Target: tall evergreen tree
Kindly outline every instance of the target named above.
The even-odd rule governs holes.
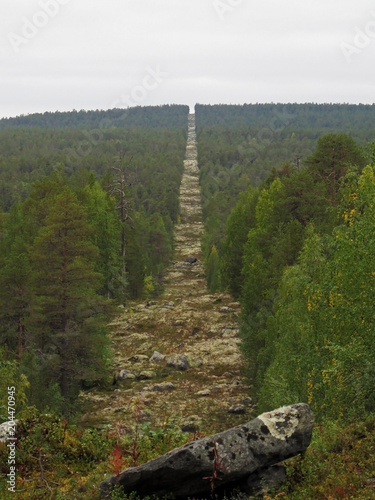
[[[90,229],[84,210],[73,193],[66,187],[62,193],[54,198],[51,210],[37,236],[32,249],[32,259],[35,270],[35,295],[32,306],[32,318],[30,327],[34,334],[34,345],[41,353],[49,368],[51,376],[58,382],[61,394],[67,404],[77,396],[80,381],[100,378],[103,373],[105,358],[106,334],[103,321],[104,302],[95,294],[100,286],[100,275],[94,271],[99,250],[90,242]]]

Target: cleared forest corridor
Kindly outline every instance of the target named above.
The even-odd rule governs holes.
[[[248,396],[248,388],[241,378],[242,358],[239,348],[237,321],[241,306],[226,294],[208,294],[201,259],[200,239],[203,233],[194,115],[189,115],[189,129],[184,171],[180,191],[181,219],[175,228],[175,260],[171,265],[164,279],[164,293],[155,300],[132,304],[111,324],[112,342],[115,354],[116,381],[111,391],[94,390],[84,396],[92,404],[92,408],[84,417],[86,424],[96,426],[119,423],[130,428],[135,422],[135,401],[140,405],[142,420],[161,426],[172,419],[184,429],[191,431],[198,429],[203,432],[219,431],[247,420],[252,411],[251,400]],[[185,261],[191,257],[198,260],[192,264]]]

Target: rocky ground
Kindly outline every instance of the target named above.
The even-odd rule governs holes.
[[[253,417],[253,409],[248,387],[241,376],[243,360],[239,348],[238,327],[239,303],[234,302],[228,294],[208,294],[201,259],[200,240],[203,230],[199,188],[194,115],[189,115],[189,133],[185,163],[185,168],[180,190],[181,220],[175,229],[176,248],[175,259],[164,278],[164,294],[152,301],[131,304],[129,308],[122,311],[110,326],[115,357],[116,382],[111,391],[97,390],[87,393],[82,397],[93,406],[84,418],[86,425],[119,424],[132,427],[137,407],[141,419],[157,425],[173,420],[186,431],[217,432],[246,421]]]

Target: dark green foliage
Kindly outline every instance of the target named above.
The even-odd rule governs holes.
[[[203,239],[204,261],[208,260],[211,247],[215,245],[221,262],[223,258],[226,220],[236,204],[240,193],[249,186],[258,187],[270,182],[276,177],[289,177],[293,171],[300,171],[300,180],[293,177],[289,195],[290,209],[295,211],[295,216],[304,226],[312,217],[329,226],[325,213],[322,218],[322,211],[326,209],[326,200],[335,205],[340,178],[352,163],[364,167],[364,157],[357,144],[365,145],[374,133],[375,106],[292,104],[247,104],[242,106],[228,105],[196,105],[197,138],[203,213],[205,222],[205,233]],[[311,168],[307,178],[305,168],[314,157],[319,164],[321,157],[327,157],[327,152],[321,155],[318,149],[324,149],[324,143],[333,145],[342,164],[331,163],[325,175],[318,175],[319,168],[324,169],[323,165],[315,170]],[[222,285],[231,286],[223,276]],[[319,138],[321,138],[317,152],[313,155]],[[307,182],[311,190],[301,188]],[[238,293],[239,280],[234,293]],[[344,132],[351,135],[345,137]]]
[[[226,225],[226,233],[225,238],[222,244],[221,270],[221,274],[224,284],[235,298],[240,298],[243,285],[243,276],[242,272],[244,248],[246,243],[249,230],[255,226],[256,222],[255,209],[259,195],[259,191],[250,186],[246,192],[242,193],[238,202],[228,218]]]
[[[347,135],[341,134],[330,134],[323,137],[318,140],[316,152],[310,157],[306,159],[306,163],[311,173],[316,180],[323,180],[329,200],[333,206],[336,202],[336,197],[340,186],[339,182],[345,175],[351,166],[357,166],[360,170],[365,166],[366,162],[364,155],[353,139]]]
[[[119,110],[111,112],[86,112],[37,115],[2,121],[0,148],[0,181],[3,210],[0,219],[0,262],[2,270],[0,277],[0,337],[10,361],[17,359],[17,372],[27,376],[29,402],[41,409],[52,408],[57,412],[71,417],[77,409],[77,394],[81,388],[104,382],[107,376],[110,354],[105,325],[112,311],[110,298],[118,302],[159,292],[162,274],[173,254],[173,227],[179,215],[178,197],[186,145],[187,106],[134,109],[120,115]],[[116,167],[120,166],[125,181],[122,198],[110,187],[116,184]],[[88,127],[102,125],[106,118],[106,127],[94,129]],[[127,213],[118,209],[122,201]]]
[[[349,134],[362,132],[365,139],[371,139],[374,128],[375,105],[323,104],[308,103],[304,104],[290,103],[286,104],[278,103],[261,104],[227,105],[195,105],[195,112],[199,126],[205,127],[216,126],[223,126],[232,128],[249,127],[254,127],[262,129],[265,136],[265,130],[277,132],[291,125],[295,130],[312,129],[325,131],[332,130],[340,130]]]
[[[84,210],[73,193],[67,187],[63,192],[51,200],[51,209],[33,244],[31,258],[34,271],[33,288],[33,296],[30,306],[29,328],[34,332],[31,344],[33,350],[41,353],[41,359],[52,379],[58,383],[61,395],[66,404],[76,398],[79,380],[91,381],[101,379],[105,373],[106,331],[104,326],[105,304],[96,294],[101,285],[102,276],[95,272],[95,264],[98,259],[98,249],[90,241],[91,230]]]
[[[83,110],[79,111],[74,110],[69,112],[52,112],[38,113],[11,118],[5,118],[0,120],[0,129],[7,129],[19,127],[37,127],[49,129],[79,127],[82,128],[103,130],[114,127],[119,128],[130,127],[153,128],[186,128],[186,117],[189,112],[189,107],[185,105],[163,105],[165,106],[143,107],[139,106],[126,109],[99,110],[87,111]]]

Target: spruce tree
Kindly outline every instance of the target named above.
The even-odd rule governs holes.
[[[35,294],[31,310],[31,323],[30,328],[33,332],[34,348],[39,352],[48,368],[49,376],[58,383],[61,395],[67,405],[76,398],[80,382],[99,378],[104,372],[106,337],[103,323],[104,300],[97,296],[96,292],[100,286],[100,275],[94,271],[99,250],[90,242],[90,228],[84,210],[73,193],[66,187],[60,195],[56,196],[43,226],[36,237],[32,250],[32,261],[35,269],[34,288]]]

